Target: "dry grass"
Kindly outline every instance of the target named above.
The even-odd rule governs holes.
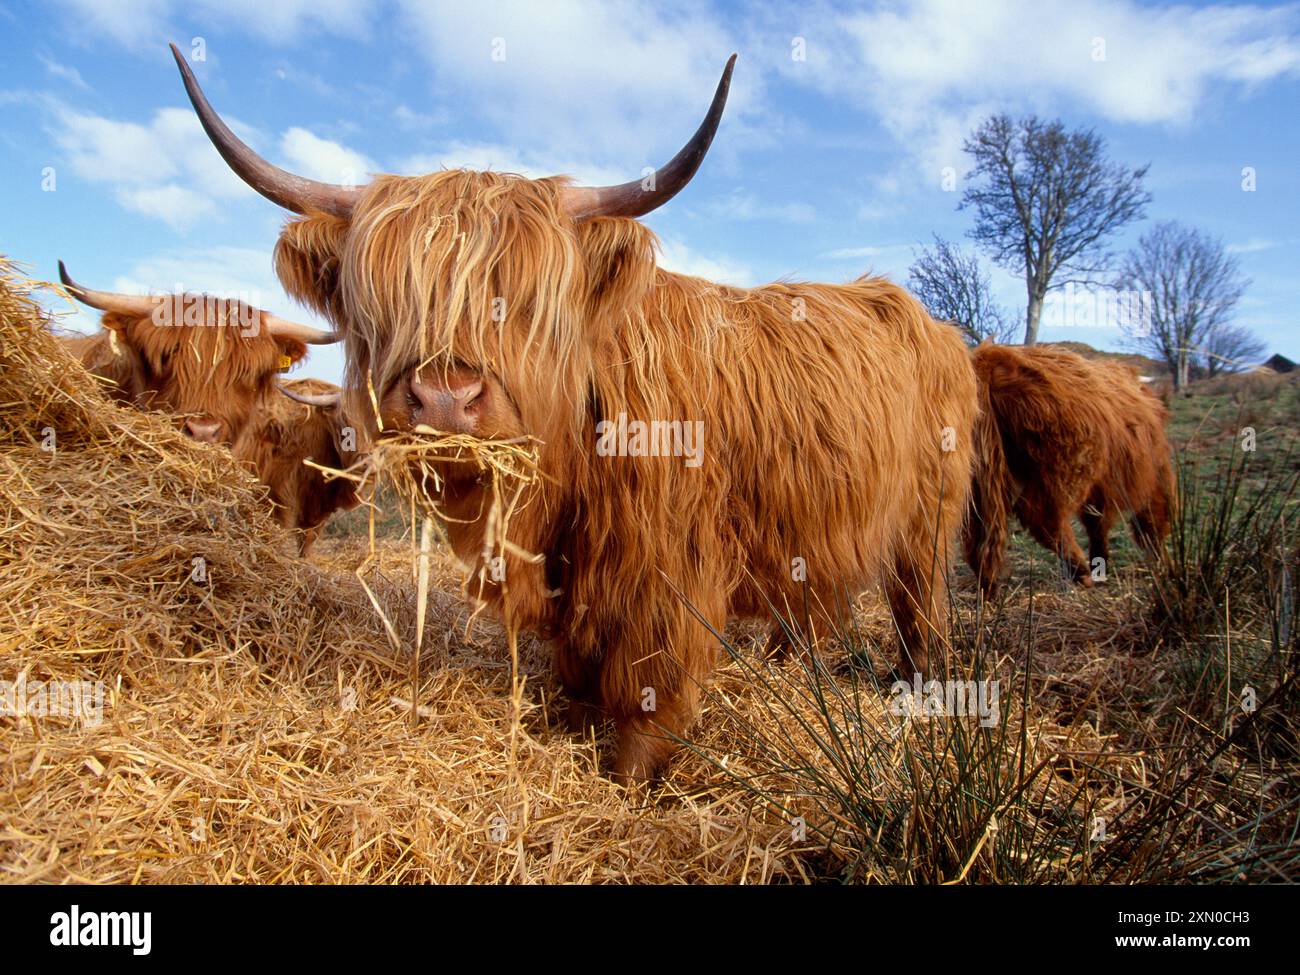
[[[107,688],[102,724],[56,715],[2,716],[4,784],[0,799],[0,876],[11,882],[589,882],[758,882],[806,877],[790,850],[790,830],[731,789],[710,793],[708,769],[684,770],[677,781],[704,788],[690,796],[671,786],[652,798],[624,792],[598,774],[596,746],[553,729],[545,648],[526,640],[520,647],[524,697],[516,710],[502,632],[485,620],[468,627],[449,558],[436,556],[414,728],[408,655],[396,653],[354,570],[368,557],[364,544],[324,551],[320,566],[302,562],[268,514],[261,487],[221,450],[194,444],[162,419],[115,406],[54,340],[24,281],[5,264],[0,300],[0,680],[103,682]],[[387,542],[372,561],[365,578],[406,650],[414,645],[416,596],[408,547]]]
[[[649,793],[625,790],[602,777],[608,739],[582,741],[561,728],[546,646],[522,637],[514,666],[507,636],[492,620],[471,618],[460,593],[460,570],[444,551],[429,553],[425,631],[418,674],[411,676],[420,593],[409,539],[326,538],[310,564],[293,556],[293,541],[270,519],[261,488],[220,449],[194,444],[162,419],[117,407],[61,348],[12,265],[0,266],[0,680],[104,682],[103,723],[58,715],[1,716],[0,877],[9,882],[644,882],[702,883],[1015,879],[1017,869],[1051,880],[1093,878],[1088,816],[1123,809],[1168,783],[1161,770],[1171,702],[1162,656],[1128,652],[1160,638],[1143,628],[1141,592],[1132,584],[1095,593],[1012,594],[1007,615],[1037,620],[1031,679],[1024,681],[1025,649],[1013,637],[964,661],[1006,676],[1004,733],[1032,776],[1002,760],[1010,790],[990,792],[987,809],[964,805],[969,786],[949,753],[926,759],[937,735],[949,744],[960,722],[909,723],[889,711],[888,698],[837,644],[822,648],[831,694],[854,698],[860,733],[888,743],[871,756],[858,810],[810,787],[806,769],[845,779],[816,743],[823,708],[807,693],[783,707],[773,689],[807,687],[798,658],[771,667],[756,660],[764,626],[735,626],[726,637],[738,654],[712,682],[702,717],[661,785]],[[868,644],[888,637],[888,617],[869,597],[856,616]],[[1279,772],[1258,766],[1238,792],[1275,788]],[[504,482],[528,472],[525,454],[498,453]],[[958,614],[968,628],[976,610],[964,597]],[[938,821],[950,809],[961,827]]]

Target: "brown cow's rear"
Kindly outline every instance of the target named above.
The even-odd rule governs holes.
[[[1165,428],[1169,412],[1157,397],[1143,387],[1133,370],[1116,363],[1085,359],[1072,353],[1044,346],[1018,347],[984,343],[971,354],[979,382],[981,412],[976,431],[976,471],[964,538],[967,560],[988,597],[994,594],[1001,575],[1010,513],[1014,512],[1031,536],[1044,547],[1059,554],[1070,577],[1083,586],[1092,585],[1092,567],[1109,563],[1108,536],[1116,520],[1128,511],[1135,539],[1153,554],[1161,552],[1175,501],[1175,482]],[[1075,539],[1070,519],[1076,514],[1084,525],[1091,545],[1088,560]]]

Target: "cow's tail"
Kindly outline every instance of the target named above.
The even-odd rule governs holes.
[[[1002,434],[992,402],[988,384],[982,375],[979,382],[979,411],[974,430],[974,472],[963,537],[967,563],[975,574],[987,599],[995,594],[1001,575],[1008,533],[1009,519],[1014,487],[1004,451]]]

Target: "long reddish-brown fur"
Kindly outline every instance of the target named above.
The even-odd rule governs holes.
[[[306,355],[306,346],[297,339],[273,336],[262,330],[254,334],[236,326],[214,321],[203,325],[159,324],[150,316],[132,316],[110,311],[103,314],[101,331],[90,336],[65,336],[64,343],[91,373],[103,379],[112,397],[146,410],[153,410],[220,423],[220,440],[232,443],[259,403],[283,397],[273,389],[279,371]],[[185,296],[199,308],[212,303],[203,296]],[[243,321],[255,320],[253,310],[244,311]]]
[[[327,478],[321,471],[304,463],[308,459],[322,466],[337,469],[348,468],[357,458],[345,439],[346,424],[338,406],[307,405],[278,394],[259,406],[233,446],[234,457],[250,466],[262,482],[266,484],[280,524],[299,534],[300,554],[307,557],[322,525],[338,510],[350,510],[359,503],[353,482],[343,478]],[[296,379],[282,384],[299,394],[338,393],[339,387],[317,379]]]
[[[1169,412],[1159,398],[1144,387],[1132,369],[1117,363],[1089,359],[1048,346],[1020,347],[983,343],[972,354],[979,390],[981,411],[975,430],[976,466],[964,539],[967,560],[988,597],[995,593],[1002,574],[1009,520],[1012,512],[1039,545],[1059,554],[1069,575],[1081,585],[1091,586],[1093,567],[1109,565],[1108,536],[1118,518],[1130,512],[1133,537],[1149,551],[1158,556],[1168,532],[1176,498],[1171,454],[1165,431]],[[1087,560],[1075,538],[1071,520],[1076,515],[1086,528],[1090,550]]]
[[[525,431],[541,440],[541,475],[510,524],[512,542],[541,562],[508,551],[504,584],[484,577],[481,488],[441,498],[452,543],[508,621],[555,637],[556,670],[571,699],[603,706],[619,725],[615,775],[634,780],[654,775],[696,713],[700,686],[714,665],[717,643],[694,613],[719,630],[729,615],[760,615],[804,603],[803,565],[811,603],[833,616],[846,598],[881,582],[892,607],[909,667],[927,668],[926,645],[942,645],[945,632],[945,572],[968,495],[977,393],[968,355],[956,331],[933,321],[906,291],[878,277],[843,285],[777,284],[744,290],[658,268],[653,233],[632,219],[598,218],[575,224],[559,203],[562,182],[453,170],[418,178],[378,177],[367,187],[349,219],[313,214],[287,224],[276,249],[276,270],[289,292],[330,317],[345,334],[347,414],[376,428],[374,402],[419,362],[470,367],[500,381]],[[641,420],[705,421],[705,461],[692,469],[679,457],[597,457],[596,423],[622,414]]]

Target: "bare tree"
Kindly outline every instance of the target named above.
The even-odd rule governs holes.
[[[1142,236],[1122,266],[1116,287],[1144,293],[1144,320],[1128,326],[1130,342],[1168,364],[1176,391],[1187,387],[1192,366],[1203,355],[1207,342],[1221,344],[1234,308],[1249,283],[1241,274],[1237,260],[1226,252],[1220,240],[1174,221],[1162,221]]]
[[[1246,326],[1225,322],[1210,330],[1200,347],[1202,363],[1208,377],[1212,377],[1223,372],[1235,372],[1249,364],[1257,364],[1264,356],[1267,347]]]
[[[1104,140],[1092,130],[1066,131],[1061,120],[1044,121],[1032,116],[1015,121],[1003,114],[986,119],[964,143],[964,150],[975,158],[975,167],[967,177],[982,180],[965,191],[960,207],[975,207],[977,223],[970,234],[998,264],[1025,276],[1027,299],[1024,344],[1036,343],[1044,299],[1059,273],[1083,282],[1106,270],[1110,261],[1103,240],[1130,222],[1143,216],[1151,195],[1142,186],[1148,166],[1132,169],[1107,161]]]
[[[987,338],[1004,343],[1010,336],[1013,326],[992,296],[990,275],[982,268],[977,255],[966,255],[935,234],[933,250],[924,247],[909,268],[909,287],[935,319],[953,323],[962,329],[970,341],[977,344]]]

